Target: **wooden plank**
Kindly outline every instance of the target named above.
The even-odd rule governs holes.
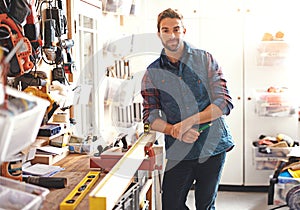
[[[63,177],[67,178],[67,184],[66,188],[58,189],[50,189],[50,193],[47,196],[45,200],[41,209],[54,210],[59,210],[59,205],[63,200],[74,188],[86,174],[90,171],[89,165],[89,161],[90,155],[73,154],[69,154],[68,156],[60,161],[53,165],[58,165],[66,169],[54,175],[54,177]],[[89,209],[89,200],[87,195],[80,203],[77,207],[77,209]],[[98,184],[105,174],[101,174],[99,179],[96,184]],[[95,187],[93,185],[92,189]]]
[[[155,132],[150,132],[149,134],[145,134],[140,137],[136,142],[117,163],[110,171],[101,181],[89,195],[89,205],[91,210],[102,209],[104,210],[113,209],[119,199],[125,191],[129,186],[131,182],[132,178],[140,166],[143,161],[145,157],[144,149],[147,143],[155,141]]]

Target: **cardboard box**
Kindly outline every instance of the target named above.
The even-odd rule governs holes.
[[[52,165],[66,157],[69,153],[68,146],[66,146],[61,148],[65,149],[63,150],[65,151],[60,154],[36,154],[34,159],[32,161],[31,159],[31,164],[40,163],[51,165]]]
[[[23,156],[22,162],[23,162],[29,161],[35,158],[36,152],[36,147],[32,146],[30,146],[26,148],[21,151],[21,152]]]

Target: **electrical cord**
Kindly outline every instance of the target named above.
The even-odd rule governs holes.
[[[286,204],[276,207],[273,208],[268,210],[274,210],[278,209],[289,206]]]

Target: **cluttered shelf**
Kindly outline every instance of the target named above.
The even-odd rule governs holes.
[[[277,205],[272,210],[278,209],[282,207],[290,207],[290,209],[299,209],[300,183],[300,152],[299,141],[292,138],[285,134],[279,134],[275,137],[261,135],[258,141],[254,142],[255,147],[254,148],[256,167],[259,170],[274,170],[273,175],[270,176],[269,184],[268,197],[268,205]]]

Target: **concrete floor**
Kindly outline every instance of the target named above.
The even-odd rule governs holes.
[[[243,192],[223,191],[219,191],[216,201],[216,210],[268,210],[278,206],[273,205],[269,205],[267,204],[268,194],[267,192]],[[191,190],[188,196],[187,204],[190,209],[191,210],[196,210],[196,209],[193,204],[194,202],[194,194],[193,196],[194,191],[192,190]],[[287,210],[290,208],[286,207],[282,207],[277,210]]]

